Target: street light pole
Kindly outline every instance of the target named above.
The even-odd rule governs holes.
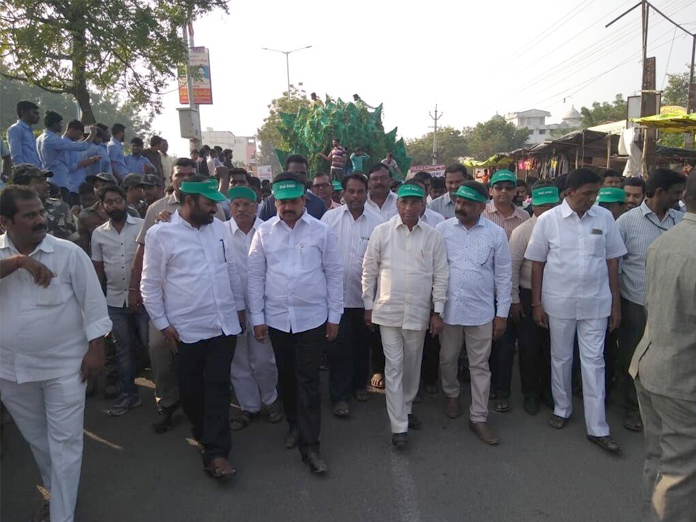
[[[277,52],[285,55],[286,59],[287,86],[288,97],[290,94],[290,85],[289,62],[289,55],[295,52],[311,48],[312,46],[311,45],[304,47],[300,48],[289,51],[285,51],[267,48],[261,48],[264,50],[273,52]]]

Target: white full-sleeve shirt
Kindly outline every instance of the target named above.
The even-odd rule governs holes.
[[[372,311],[372,323],[411,330],[427,330],[432,304],[436,313],[443,313],[446,300],[449,272],[444,241],[437,231],[420,220],[411,230],[403,223],[400,216],[396,215],[387,222],[376,227],[370,239],[363,263],[362,285],[364,308]]]
[[[322,221],[330,225],[335,233],[338,249],[342,259],[344,271],[344,308],[363,308],[362,290],[361,281],[363,260],[370,237],[375,227],[384,222],[380,215],[365,207],[361,215],[355,220],[346,204],[328,211],[322,216]]]
[[[292,229],[276,215],[265,222],[257,229],[250,248],[248,263],[248,284],[249,310],[253,327],[263,324],[284,332],[300,333],[316,328],[327,322],[339,324],[343,310],[343,268],[335,237],[331,227],[308,214],[306,209]]]
[[[381,207],[371,199],[369,193],[367,198],[366,205],[369,208],[380,215],[385,222],[395,216],[398,212],[396,204],[398,198],[396,194],[390,191]]]
[[[508,318],[511,301],[511,289],[512,285],[511,260],[507,237],[504,229],[481,216],[471,230],[462,225],[456,217],[446,220],[438,225],[436,229],[442,236],[445,243],[450,270],[447,300],[442,317],[445,323],[452,325],[479,326],[487,324],[493,320],[495,316]]]
[[[239,227],[233,218],[224,223],[230,238],[230,244],[235,260],[245,299],[248,307],[248,255],[251,244],[256,231],[264,222],[257,217],[248,234],[245,234]]]
[[[106,300],[92,263],[83,250],[73,243],[47,235],[29,257],[45,265],[56,275],[47,288],[36,285],[33,276],[24,269],[17,270],[0,280],[0,378],[19,383],[48,380],[78,373],[89,342],[110,332],[112,325],[108,315]],[[8,235],[0,235],[0,259],[18,255],[18,251]]]
[[[241,331],[237,312],[245,309],[244,297],[235,259],[224,223],[216,218],[212,223],[195,228],[182,218],[177,210],[169,223],[160,223],[147,231],[141,285],[141,291],[144,305],[155,327],[161,331],[171,325],[176,329],[182,342],[193,343],[223,335],[238,335]]]
[[[538,216],[524,257],[532,261],[545,262],[542,290],[542,304],[546,313],[551,316],[563,319],[597,319],[609,317],[611,313],[612,298],[609,282],[607,260],[624,256],[627,251],[621,238],[620,232],[611,213],[602,207],[595,205],[580,218],[565,199],[562,204]]]

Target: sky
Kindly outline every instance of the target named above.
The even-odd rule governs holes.
[[[461,129],[496,115],[536,108],[551,112],[546,123],[556,123],[572,107],[588,106],[594,101],[612,101],[617,93],[627,96],[636,94],[641,82],[641,17],[639,8],[608,28],[603,27],[638,0],[550,0],[481,2],[441,0],[411,2],[354,0],[343,9],[315,0],[232,2],[227,15],[217,11],[194,21],[194,45],[209,47],[214,105],[201,106],[201,127],[230,131],[239,136],[253,136],[268,114],[268,104],[287,88],[285,55],[262,50],[262,47],[284,50],[313,46],[290,55],[290,82],[295,85],[302,83],[307,93],[316,92],[323,99],[326,94],[348,101],[357,92],[368,105],[383,103],[385,131],[397,127],[399,137],[414,138],[429,132],[436,103],[442,115],[438,125]],[[658,90],[664,86],[666,73],[685,72],[691,57],[692,39],[652,11],[650,15],[648,56],[656,56]],[[180,156],[188,156],[189,141],[179,138],[178,99],[175,80],[164,98],[163,113],[155,118],[153,128],[169,139],[170,150]],[[691,0],[652,0],[656,7],[691,32],[696,32],[696,4]]]

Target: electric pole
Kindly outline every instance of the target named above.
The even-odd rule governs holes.
[[[199,106],[194,103],[193,78],[191,73],[190,52],[190,48],[194,47],[192,21],[190,20],[183,28],[183,39],[186,52],[186,57],[187,91],[189,106],[191,110],[191,116],[197,123],[194,127],[200,130],[200,119]],[[202,138],[190,138],[190,148],[192,149],[199,150],[202,145]]]
[[[438,109],[436,103],[435,110],[435,115],[429,113],[434,122],[434,126],[429,127],[434,129],[433,134],[433,144],[432,161],[432,165],[438,165],[437,139],[437,135],[438,123],[439,119],[443,116],[443,112],[438,115]]]

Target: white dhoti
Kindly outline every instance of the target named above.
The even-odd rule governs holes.
[[[41,474],[44,485],[51,493],[50,518],[52,522],[73,522],[77,498],[83,451],[83,432],[86,383],[81,382],[80,374],[76,373],[63,377],[42,381],[28,382],[20,384],[0,378],[0,394],[2,400],[24,438],[29,444]]]
[[[255,339],[252,325],[247,321],[246,333],[238,334],[234,356],[231,366],[231,379],[235,394],[242,410],[251,413],[258,413],[263,405],[267,406],[272,404],[278,399],[277,388],[278,372],[272,346],[268,338],[262,343]]]
[[[562,319],[549,316],[549,322],[551,346],[552,392],[555,405],[554,414],[564,418],[570,417],[572,410],[572,368],[574,343],[576,331],[578,340],[581,366],[584,408],[587,433],[593,436],[608,436],[610,432],[605,413],[605,380],[604,345],[608,318],[579,320],[573,319]]]

